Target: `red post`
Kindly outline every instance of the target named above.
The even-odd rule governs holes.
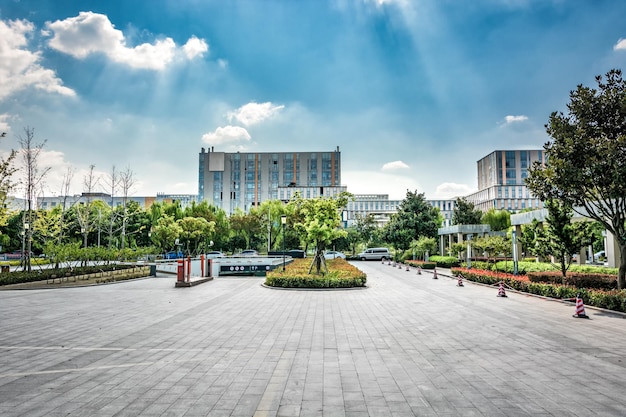
[[[177,281],[180,282],[184,282],[184,260],[180,259],[178,260],[177,261]]]
[[[205,277],[205,257],[203,253],[200,257],[201,267],[201,277]]]
[[[208,259],[208,267],[207,276],[210,277],[212,276],[212,259]]]

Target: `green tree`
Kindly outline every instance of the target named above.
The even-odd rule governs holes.
[[[204,250],[208,247],[207,243],[210,239],[214,231],[215,223],[207,221],[204,217],[185,217],[182,219],[177,221],[177,222],[181,229],[180,238],[182,243],[186,248],[188,254],[196,255],[200,251]]]
[[[383,232],[383,239],[391,244],[396,248],[404,251],[409,248],[412,241],[418,239],[423,236],[436,238],[438,229],[441,225],[441,217],[438,209],[427,202],[423,193],[412,192],[407,190],[406,198],[400,203],[397,213],[393,214],[390,220],[386,225]]]
[[[570,93],[570,101],[567,106],[569,113],[553,112],[546,127],[547,132],[552,139],[544,145],[547,161],[545,165],[534,163],[526,180],[528,188],[541,200],[557,199],[570,206],[578,213],[601,223],[614,237],[621,255],[618,273],[618,288],[623,289],[626,285],[626,180],[626,105],[626,85],[620,70],[613,69],[606,74],[606,81],[600,76],[596,77],[597,89],[580,85]]]
[[[418,239],[411,242],[410,249],[414,251],[415,255],[419,258],[424,259],[425,255],[427,252],[431,255],[435,254],[437,250],[437,242],[435,238],[423,236]]]
[[[175,242],[182,232],[181,226],[175,221],[174,217],[166,214],[165,214],[160,218],[158,219],[156,224],[153,228],[151,236],[152,241],[158,249],[159,248],[162,252],[169,251],[175,247]]]
[[[229,220],[232,234],[239,236],[245,240],[246,246],[244,249],[258,249],[263,241],[264,240],[262,220],[260,214],[257,212],[252,212],[246,213],[239,209],[231,215]]]
[[[580,250],[588,240],[591,224],[586,222],[576,222],[572,223],[573,212],[572,208],[556,200],[547,200],[544,203],[549,215],[546,217],[544,227],[536,229],[536,248],[539,255],[545,258],[551,255],[555,257],[558,261],[558,265],[564,282],[574,254],[580,251]]]
[[[510,217],[510,212],[506,210],[498,210],[491,208],[484,214],[481,220],[482,224],[488,224],[492,231],[500,231],[507,230],[511,226]]]
[[[500,255],[507,256],[511,255],[512,247],[511,241],[506,238],[506,237],[498,235],[491,235],[476,239],[471,242],[471,247],[475,250],[481,253],[486,253],[488,258],[493,258],[494,262],[496,257]]]
[[[468,201],[464,198],[456,198],[455,204],[451,221],[452,225],[466,225],[481,224],[481,221],[483,214],[479,209],[476,209],[473,203]]]
[[[294,224],[294,228],[298,231],[305,241],[315,247],[315,253],[309,271],[309,274],[314,266],[316,273],[320,275],[322,268],[326,269],[323,253],[327,246],[331,244],[333,240],[346,235],[345,230],[340,229],[341,221],[340,211],[347,205],[348,199],[351,195],[347,193],[342,193],[336,198],[325,198],[321,197],[313,199],[303,199],[299,194],[289,203],[293,205],[295,214],[301,221]]]

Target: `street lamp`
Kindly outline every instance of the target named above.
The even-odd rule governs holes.
[[[471,240],[473,236],[472,234],[468,234],[467,247],[467,269],[471,269]]]
[[[281,220],[283,236],[282,248],[283,256],[283,273],[285,270],[285,264],[286,260],[285,255],[285,236],[286,218],[287,220],[286,215],[281,215]]]
[[[512,232],[512,243],[514,271],[514,275],[518,275],[518,260],[517,247],[516,236],[516,232],[514,229]]]

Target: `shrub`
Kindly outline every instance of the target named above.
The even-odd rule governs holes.
[[[441,256],[436,255],[428,257],[430,262],[435,262],[438,267],[447,268],[457,267],[460,266],[460,262],[457,257],[449,256]]]
[[[58,269],[49,268],[37,270],[30,272],[17,271],[3,274],[0,274],[0,286],[14,284],[33,282],[53,279],[60,277],[69,277],[77,275],[82,275],[95,273],[105,271],[133,268],[133,265],[111,264],[112,265],[107,265],[67,268],[56,268]]]
[[[565,281],[565,285],[572,285],[581,288],[588,288],[609,290],[617,288],[617,276],[608,274],[568,272]],[[544,282],[554,284],[563,284],[563,278],[561,272],[551,271],[549,272],[532,272],[528,273],[529,279],[533,282]]]
[[[320,275],[312,274],[308,273],[311,261],[311,259],[296,259],[286,267],[284,273],[281,267],[266,273],[265,285],[276,287],[291,288],[340,288],[361,287],[365,286],[366,280],[366,274],[343,259],[339,258],[325,261],[328,267],[328,273]]]

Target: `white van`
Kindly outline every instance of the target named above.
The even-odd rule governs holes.
[[[369,248],[362,252],[357,255],[360,260],[391,260],[391,255],[388,248]]]

